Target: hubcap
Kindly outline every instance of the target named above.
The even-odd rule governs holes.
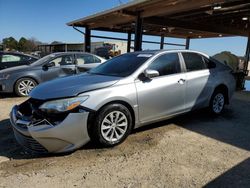
[[[220,113],[222,110],[224,106],[224,98],[223,94],[219,93],[214,97],[213,104],[213,111],[216,113]]]
[[[30,92],[36,85],[33,81],[29,80],[24,80],[20,82],[18,86],[18,89],[19,93],[23,95],[23,96],[27,96]]]
[[[114,142],[120,140],[125,134],[128,127],[128,122],[127,118],[124,113],[123,113],[119,111],[114,111],[105,116],[105,117],[102,122],[101,127],[101,133],[104,139],[108,141]]]

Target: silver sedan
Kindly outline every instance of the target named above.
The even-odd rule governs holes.
[[[208,107],[211,113],[218,115],[223,111],[224,105],[229,103],[235,88],[235,81],[230,68],[202,53],[184,50],[173,50],[169,51],[144,51],[125,54],[114,58],[106,62],[84,74],[61,78],[41,84],[30,93],[30,98],[19,106],[14,106],[11,113],[11,121],[16,139],[23,146],[28,149],[39,152],[52,152],[57,153],[71,151],[79,148],[91,140],[106,147],[114,146],[124,141],[131,131],[133,129],[197,109]]]

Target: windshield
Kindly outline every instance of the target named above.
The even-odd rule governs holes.
[[[153,54],[137,53],[129,53],[114,58],[108,61],[89,71],[90,74],[97,74],[110,76],[125,77],[129,76],[130,75],[134,72],[146,61],[152,56],[153,56]]]
[[[33,66],[37,66],[40,65],[44,63],[50,59],[56,56],[52,54],[49,55],[45,56],[42,58],[38,60],[31,64],[29,65]]]

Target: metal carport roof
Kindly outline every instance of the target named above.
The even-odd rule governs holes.
[[[92,30],[110,31],[117,32],[135,32],[135,27],[138,14],[143,20],[143,34],[174,37],[181,38],[197,38],[229,36],[248,36],[250,32],[250,26],[249,22],[250,16],[250,1],[244,0],[137,0],[90,16],[73,21],[68,23],[69,26],[86,27]]]

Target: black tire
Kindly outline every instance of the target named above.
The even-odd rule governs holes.
[[[123,105],[118,103],[114,103],[103,107],[97,114],[93,122],[89,127],[89,132],[91,140],[99,145],[106,147],[112,147],[117,145],[121,143],[127,138],[131,131],[133,123],[131,114],[127,107]],[[121,119],[125,117],[126,117],[127,121],[127,129],[123,132],[125,133],[119,132],[119,128],[115,127],[113,127],[110,134],[112,134],[112,131],[117,133],[113,133],[118,135],[118,133],[122,134],[124,135],[120,138],[116,137],[118,139],[116,140],[109,140],[105,137],[103,131],[105,130],[102,130],[103,126],[110,127],[109,125],[107,126],[102,123],[107,123],[103,121],[107,118],[114,113],[118,114],[117,117],[121,117]],[[120,126],[122,123],[122,121],[120,121]],[[107,133],[110,129],[108,127]]]
[[[224,90],[220,89],[216,89],[213,94],[210,100],[209,109],[209,110],[212,114],[217,115],[221,114],[224,109],[225,104],[226,100],[226,94]]]
[[[30,78],[22,78],[18,80],[17,81],[14,88],[15,89],[15,93],[19,96],[21,97],[25,97],[28,96],[29,93],[36,85],[37,87],[37,83],[34,79]],[[21,87],[25,87],[21,85],[24,83],[27,83],[28,84],[26,88],[28,88],[22,92]],[[31,88],[32,86],[32,89]]]

